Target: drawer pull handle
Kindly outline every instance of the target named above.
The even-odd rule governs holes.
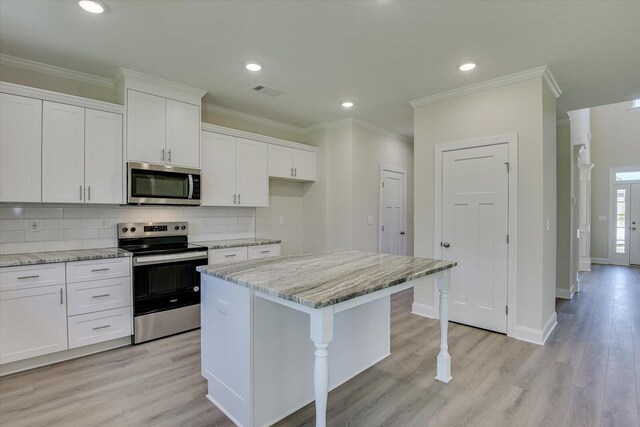
[[[264,250],[259,253],[264,253],[262,254],[266,253],[270,253],[272,251],[268,250]]]
[[[93,330],[97,330],[104,329],[111,327],[111,325],[106,325],[102,326],[94,327]]]
[[[28,276],[23,276],[17,278],[19,279],[29,279],[38,278],[41,276],[39,275],[32,275]]]
[[[228,258],[231,257],[235,257],[238,255],[236,254],[228,254],[230,255],[226,255],[224,256]]]
[[[111,268],[102,268],[98,269],[92,269],[91,272],[96,272],[107,271]]]
[[[92,296],[92,298],[98,298],[107,297],[111,295],[109,294],[102,294],[98,295]]]

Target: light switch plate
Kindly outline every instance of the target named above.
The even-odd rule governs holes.
[[[367,224],[369,225],[373,225],[374,217],[372,216],[368,216],[367,220]]]
[[[598,220],[601,221],[607,221],[608,217],[605,215],[600,215],[599,217],[598,215]]]
[[[551,219],[547,218],[546,221],[546,231],[549,232],[551,227]]]
[[[285,218],[284,216],[280,216],[279,219],[279,224],[282,225],[285,223]]]

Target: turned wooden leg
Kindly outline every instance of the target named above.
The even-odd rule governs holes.
[[[326,411],[328,398],[329,382],[328,347],[333,337],[333,306],[315,310],[311,314],[311,329],[310,334],[315,346],[314,383],[316,418],[316,427],[326,427]]]
[[[437,357],[437,371],[436,380],[446,383],[450,382],[452,378],[451,373],[451,358],[448,352],[448,295],[450,283],[450,271],[446,270],[443,275],[437,278],[437,284],[439,291],[440,334],[440,351]]]

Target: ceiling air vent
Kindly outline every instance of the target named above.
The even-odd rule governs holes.
[[[273,97],[280,95],[283,92],[281,92],[277,90],[260,85],[256,86],[251,89],[260,93]]]

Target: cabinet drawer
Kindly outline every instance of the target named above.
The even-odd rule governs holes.
[[[68,315],[71,316],[118,308],[130,306],[132,295],[130,277],[124,277],[113,279],[106,279],[87,282],[71,283],[67,285],[68,305]]]
[[[280,245],[276,244],[272,245],[261,245],[248,247],[248,260],[260,259],[265,258],[276,257],[280,255]]]
[[[131,257],[118,258],[94,260],[74,262],[70,262],[66,264],[67,283],[72,283],[120,277],[125,277],[130,275],[130,267]]]
[[[75,348],[123,337],[130,336],[132,331],[131,320],[131,307],[122,308],[75,316],[68,318],[68,330],[69,348]]]
[[[214,249],[209,251],[209,263],[234,262],[247,260],[247,247],[241,247],[240,248]]]
[[[0,268],[0,290],[5,291],[11,290],[26,289],[35,287],[65,284],[65,267],[64,263],[55,263],[53,264],[48,264],[10,267]]]

